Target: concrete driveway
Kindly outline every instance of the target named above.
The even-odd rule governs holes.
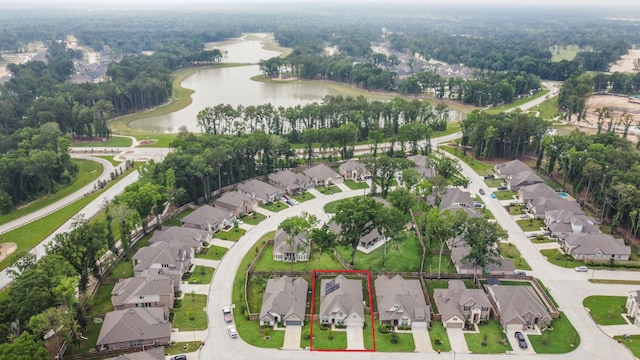
[[[433,352],[434,350],[431,344],[429,335],[427,327],[413,327],[412,331],[415,347],[415,352]]]
[[[346,332],[347,334],[347,350],[364,350],[363,329],[362,327],[352,326],[347,326]]]
[[[284,328],[285,335],[284,336],[284,341],[282,349],[287,350],[301,350],[300,346],[301,332],[302,326],[297,326],[289,325]]]
[[[513,350],[513,353],[518,354],[536,354],[528,339],[527,333],[523,332],[521,326],[517,325],[512,326],[508,324],[506,334],[507,332],[507,338]],[[528,347],[525,349],[521,349],[517,340],[515,337],[515,331],[521,331],[525,337]]]
[[[463,331],[461,328],[447,328],[446,330],[451,345],[451,349],[457,353],[469,353],[469,351]]]

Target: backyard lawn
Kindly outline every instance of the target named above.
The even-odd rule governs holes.
[[[344,184],[352,190],[356,190],[369,188],[369,186],[366,182],[362,181],[356,181],[348,179],[344,181]]]
[[[579,346],[581,339],[573,326],[561,311],[559,318],[552,320],[552,330],[549,329],[542,332],[542,335],[528,335],[528,339],[537,354],[556,354],[567,353],[572,351]]]
[[[239,240],[239,238],[243,236],[246,231],[246,230],[239,228],[232,228],[226,231],[220,231],[212,235],[216,238],[224,240],[235,241]]]
[[[526,261],[521,255],[519,251],[516,246],[513,246],[513,243],[509,243],[501,242],[500,245],[500,249],[501,253],[504,258],[513,260],[515,268],[521,270],[531,270],[531,268]]]
[[[242,217],[241,219],[245,224],[252,225],[256,225],[262,221],[267,218],[266,216],[255,211],[254,210],[253,214]]]
[[[254,271],[292,271],[296,271],[327,270],[344,269],[342,266],[330,251],[324,251],[321,257],[318,251],[312,251],[310,260],[307,262],[303,261],[293,263],[273,260],[273,245],[268,245],[263,254],[254,267]]]
[[[569,255],[563,253],[557,249],[547,249],[545,250],[541,250],[541,254],[551,263],[558,266],[568,268],[573,268],[577,266],[583,266],[584,262],[579,260],[575,260]]]
[[[227,248],[219,246],[214,245],[210,245],[210,246],[203,248],[201,252],[197,254],[196,253],[196,258],[200,258],[212,260],[221,260],[224,255],[228,250]]]
[[[583,307],[588,308],[591,316],[596,323],[600,325],[623,325],[627,323],[623,317],[623,313],[625,312],[626,298],[625,296],[589,296],[583,300]]]
[[[524,231],[538,231],[542,228],[545,227],[544,221],[541,219],[534,219],[530,218],[530,219],[517,220],[516,222],[520,228]]]
[[[103,323],[94,323],[93,321],[89,321],[87,325],[86,330],[82,332],[82,336],[86,337],[88,339],[80,341],[80,348],[74,345],[70,345],[65,352],[65,357],[70,356],[89,353],[90,350],[96,348],[96,343]]]
[[[261,205],[261,207],[270,211],[274,212],[278,212],[288,208],[289,206],[284,203],[280,201],[277,201],[272,203]]]
[[[446,330],[443,326],[441,322],[433,321],[430,324],[429,335],[432,346],[435,351],[440,350],[443,352],[451,352],[451,347]]]
[[[490,319],[486,323],[478,325],[479,333],[464,334],[469,350],[473,353],[484,354],[491,354],[504,353],[512,350],[512,349],[506,335],[503,331],[500,323],[494,319]]]
[[[341,189],[337,186],[319,186],[314,188],[316,189],[316,190],[325,195],[330,195],[341,192]]]
[[[307,201],[314,199],[315,199],[315,196],[307,191],[304,191],[299,194],[292,196],[291,197],[301,203]]]
[[[414,234],[408,234],[407,238],[399,242],[392,240],[388,241],[386,245],[386,264],[384,264],[385,252],[384,245],[368,254],[366,254],[360,251],[356,251],[355,261],[355,265],[354,269],[366,269],[376,271],[409,272],[420,271],[420,266],[422,254],[422,249],[418,240]],[[352,249],[344,246],[336,246],[336,250],[346,262],[350,262]]]
[[[113,310],[113,306],[111,300],[111,293],[116,284],[102,284],[94,296],[90,301],[89,309],[87,315],[91,317],[100,316],[104,315],[108,312]]]
[[[210,284],[215,269],[211,267],[197,265],[194,269],[190,276],[188,280],[189,284]]]
[[[207,328],[207,314],[205,310],[207,303],[207,295],[191,294],[185,294],[183,299],[181,302],[181,307],[172,310],[175,314],[173,321],[172,328],[181,331],[188,331],[203,330]]]

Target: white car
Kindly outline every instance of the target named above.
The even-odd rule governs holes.
[[[236,330],[235,326],[229,326],[228,329],[229,336],[233,339],[237,338],[238,336],[237,330]]]
[[[574,268],[574,270],[577,272],[588,272],[588,270],[587,266],[579,266]]]
[[[530,217],[530,215],[528,214],[524,214],[520,215],[520,218],[525,219],[531,218]]]

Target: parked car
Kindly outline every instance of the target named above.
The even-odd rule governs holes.
[[[483,203],[481,202],[476,202],[478,201],[474,202],[474,207],[478,208],[482,208],[483,207]]]
[[[233,315],[232,311],[230,307],[223,307],[222,310],[225,322],[232,322],[233,320]]]
[[[238,334],[235,326],[229,326],[228,329],[229,336],[233,339],[237,338],[238,336]]]
[[[523,219],[527,219],[531,217],[530,214],[523,214],[519,216],[521,217],[519,218]]]
[[[479,189],[480,196],[481,195],[485,195],[485,193],[484,189],[480,188],[482,189]]]
[[[505,186],[500,186],[496,189],[499,191],[502,191],[507,190],[509,189]]]
[[[491,198],[496,199],[497,198],[496,194],[492,193],[490,195]]]
[[[518,331],[516,332],[515,333],[515,337],[518,341],[519,347],[522,349],[527,349],[528,347],[526,340],[522,332]]]
[[[485,175],[484,178],[485,179],[494,179],[495,176],[492,174],[487,174],[489,175]]]
[[[576,272],[588,272],[588,270],[587,266],[578,266],[574,268]]]
[[[521,270],[514,270],[514,275],[522,276],[526,276],[528,274],[525,271]]]
[[[187,359],[186,355],[182,354],[181,355],[177,355],[170,358],[170,360],[185,360]]]
[[[532,233],[527,233],[526,236],[528,238],[535,238],[538,234],[534,232],[530,232]]]

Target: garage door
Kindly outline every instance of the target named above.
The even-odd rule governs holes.
[[[464,323],[456,322],[450,322],[446,323],[446,328],[459,328],[459,329],[463,328]]]
[[[286,321],[285,324],[287,326],[291,325],[294,326],[302,326],[302,322],[300,321]]]

